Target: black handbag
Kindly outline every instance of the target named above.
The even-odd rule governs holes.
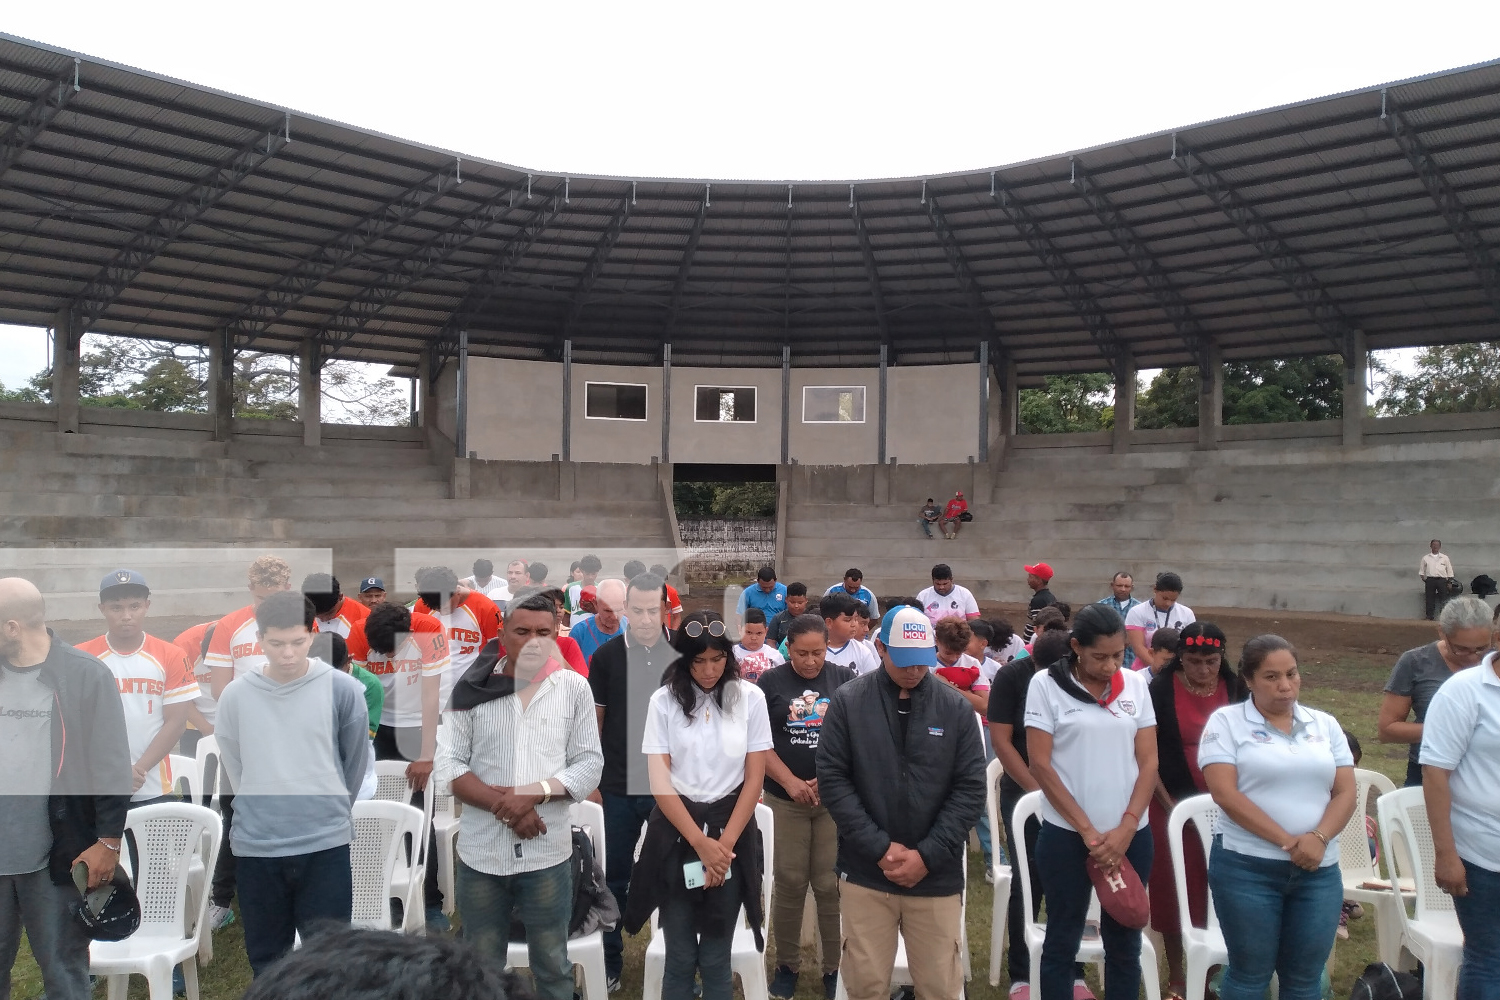
[[[971,522],[974,520],[972,512],[965,511],[960,514],[959,519],[960,521],[966,523]]]

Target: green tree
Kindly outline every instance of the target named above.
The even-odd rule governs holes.
[[[1312,421],[1340,418],[1342,412],[1343,362],[1337,354],[1250,362],[1232,362],[1224,364],[1222,421],[1225,425]],[[1200,379],[1196,366],[1163,370],[1147,389],[1137,395],[1136,426],[1142,429],[1197,426]]]
[[[1500,342],[1491,342],[1430,347],[1424,349],[1417,355],[1415,372],[1408,374],[1390,372],[1377,407],[1378,411],[1387,415],[1408,415],[1422,413],[1458,413],[1500,409]]]
[[[777,497],[776,483],[738,483],[734,484],[712,483],[673,482],[674,507],[679,518],[759,518],[775,516]]]
[[[1085,373],[1070,375],[1045,377],[1045,388],[1022,390],[1019,395],[1019,420],[1022,432],[1035,434],[1097,431],[1113,427],[1113,408],[1110,403],[1114,378],[1108,373]]]

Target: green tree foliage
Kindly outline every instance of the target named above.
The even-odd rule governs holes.
[[[1421,413],[1459,413],[1500,409],[1500,342],[1431,347],[1424,349],[1417,356],[1415,373],[1407,374],[1391,372],[1376,408],[1384,415],[1409,415]]]
[[[674,506],[678,517],[704,518],[711,517],[738,518],[762,518],[775,516],[777,493],[776,483],[741,483],[737,484],[674,482],[673,487]]]
[[[80,404],[87,406],[135,409],[159,412],[207,412],[207,349],[164,342],[89,335],[85,340],[79,375]],[[295,357],[242,350],[235,355],[234,415],[238,417],[285,420],[298,420],[298,371]],[[409,403],[398,381],[385,377],[371,379],[359,364],[339,361],[326,363],[321,378],[324,397],[338,405],[334,413],[325,402],[323,419],[342,414],[360,424],[397,425],[409,420]],[[51,370],[34,375],[24,387],[9,391],[0,385],[0,401],[51,402]]]
[[[1224,365],[1223,423],[1231,425],[1338,419],[1342,413],[1343,361],[1337,354],[1253,362],[1231,362]],[[1136,428],[1147,429],[1197,426],[1200,380],[1197,367],[1164,369],[1150,386],[1137,394]]]
[[[1104,430],[1113,427],[1113,409],[1112,405],[1113,379],[1108,373],[1087,373],[1061,376],[1045,376],[1046,388],[1022,390],[1019,395],[1019,420],[1022,432],[1031,434],[1080,432]]]

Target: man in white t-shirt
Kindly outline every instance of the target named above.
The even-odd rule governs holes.
[[[1193,610],[1178,600],[1183,588],[1182,580],[1176,573],[1162,572],[1156,577],[1151,598],[1130,609],[1124,618],[1128,644],[1142,670],[1150,671],[1152,635],[1160,628],[1182,629],[1196,620]]]
[[[970,620],[980,618],[980,612],[972,593],[966,588],[955,583],[951,566],[940,562],[933,567],[931,573],[932,585],[917,595],[917,599],[921,604],[924,612],[934,624],[946,617],[960,617]]]
[[[461,584],[482,594],[499,606],[510,599],[512,593],[506,579],[494,576],[492,560],[480,558],[474,561],[472,568],[474,574],[469,578],[460,581]]]

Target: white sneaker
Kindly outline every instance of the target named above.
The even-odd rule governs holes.
[[[994,885],[995,879],[993,868],[986,866],[983,875],[985,882],[990,885]]]
[[[207,923],[210,931],[216,931],[228,926],[236,919],[232,908],[211,903],[207,915]]]

